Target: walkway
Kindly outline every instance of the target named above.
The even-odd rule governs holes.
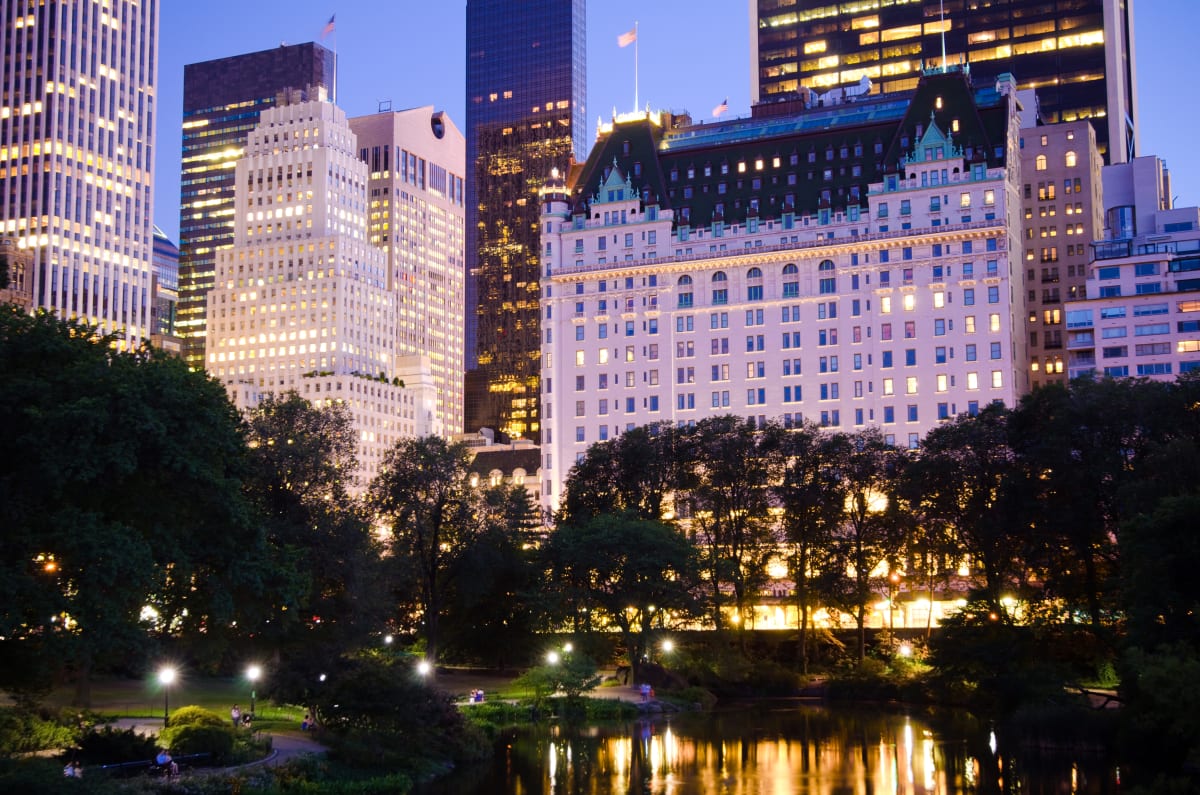
[[[268,732],[272,740],[272,752],[264,758],[231,769],[240,769],[260,765],[276,766],[296,757],[306,754],[323,754],[327,749],[308,735],[298,731]],[[162,722],[133,718],[120,718],[109,724],[121,730],[132,729],[137,733],[155,737],[162,728]]]

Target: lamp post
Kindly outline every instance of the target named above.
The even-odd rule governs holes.
[[[175,669],[166,665],[158,671],[158,681],[162,685],[164,693],[164,727],[167,725],[169,716],[169,687],[175,681],[176,675]]]
[[[261,667],[257,665],[250,665],[246,671],[246,679],[251,683],[250,704],[250,715],[252,720],[255,716],[256,688],[256,681],[261,677],[262,671]]]

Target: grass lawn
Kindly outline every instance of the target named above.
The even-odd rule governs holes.
[[[98,679],[92,683],[92,711],[114,718],[161,719],[164,707],[164,694],[162,686],[154,680]],[[235,702],[243,712],[250,711],[250,690],[245,681],[238,679],[198,677],[184,677],[174,682],[166,696],[170,711],[189,705],[200,706],[227,717]],[[304,714],[304,708],[291,705],[278,705],[259,699],[255,706],[256,717],[255,728],[259,730],[298,729]],[[47,706],[69,708],[75,692],[73,687],[54,690],[46,700]]]

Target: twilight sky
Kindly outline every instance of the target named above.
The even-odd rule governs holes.
[[[465,124],[465,0],[166,0],[161,11],[157,171],[155,190],[155,222],[177,241],[183,64],[318,39],[328,17],[336,12],[336,32],[324,42],[339,52],[339,103],[350,116],[376,112],[380,100],[391,100],[394,110],[430,104],[446,111],[461,130]],[[639,102],[659,109],[688,110],[697,121],[710,119],[712,109],[728,97],[730,117],[750,115],[749,5],[746,0],[608,0],[587,3],[588,75],[587,110],[590,134],[599,118],[634,108],[634,47],[619,49],[616,38],[639,22]],[[1200,126],[1199,62],[1186,57],[1200,23],[1200,0],[1138,0],[1134,3],[1141,153],[1163,156],[1173,175],[1173,190],[1180,205],[1200,204],[1200,157],[1193,138]]]

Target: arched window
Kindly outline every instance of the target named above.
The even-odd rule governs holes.
[[[677,280],[678,292],[678,307],[683,308],[693,307],[693,278],[689,275],[683,275]]]
[[[747,301],[761,301],[764,297],[764,289],[762,283],[762,272],[760,268],[756,267],[752,267],[747,273],[747,279],[749,283],[747,287]]]
[[[788,263],[783,269],[783,292],[782,294],[784,298],[794,298],[799,296],[798,267],[794,264]]]
[[[1065,163],[1066,167],[1076,167],[1077,163],[1077,157],[1076,152],[1072,151],[1067,151],[1065,157]]]
[[[727,287],[728,279],[727,274],[723,271],[716,271],[712,277],[712,282],[714,286],[712,290],[712,305],[723,305],[728,303],[728,291]]]
[[[1035,162],[1035,169],[1038,171],[1043,171],[1047,169],[1047,159],[1045,155],[1037,155]]]
[[[826,295],[836,293],[836,279],[832,274],[834,270],[834,263],[828,259],[823,261],[818,265],[819,276],[819,294]]]

